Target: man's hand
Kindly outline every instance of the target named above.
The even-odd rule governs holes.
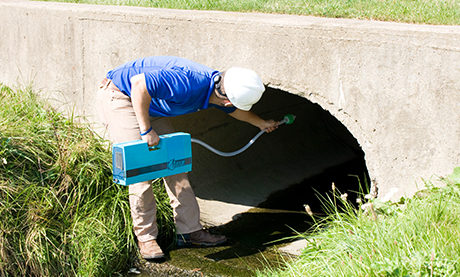
[[[265,129],[267,134],[277,129],[279,124],[279,121],[276,121],[272,119],[269,120],[265,120],[264,124],[261,124],[263,125],[258,127],[262,130],[264,130]]]
[[[141,136],[142,140],[148,143],[148,146],[155,146],[159,144],[160,139],[156,132],[152,129],[150,132],[143,136]]]

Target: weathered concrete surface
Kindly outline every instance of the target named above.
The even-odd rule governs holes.
[[[459,162],[460,108],[460,27],[430,26],[297,16],[191,11],[0,0],[0,81],[8,85],[23,84],[33,80],[35,88],[50,92],[58,105],[75,108],[75,113],[96,120],[94,105],[96,87],[107,71],[126,61],[147,55],[178,55],[223,71],[232,66],[248,67],[257,71],[268,86],[284,91],[268,90],[265,103],[254,108],[265,117],[279,117],[290,112],[301,116],[290,130],[288,126],[260,140],[252,151],[234,159],[218,158],[194,146],[194,169],[190,177],[198,184],[195,192],[213,206],[222,203],[238,207],[242,211],[264,199],[268,193],[284,188],[328,167],[342,163],[359,156],[360,146],[364,152],[370,176],[384,195],[392,187],[398,187],[400,194],[411,195],[422,182],[420,178],[448,174]],[[207,111],[175,120],[179,130],[188,129],[194,137],[234,150],[248,141],[256,131],[213,111]],[[341,124],[328,118],[330,112]],[[229,214],[223,214],[221,221],[227,221]],[[229,138],[230,143],[226,146],[224,138]]]

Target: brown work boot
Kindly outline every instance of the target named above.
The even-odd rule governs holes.
[[[196,246],[209,247],[214,246],[218,246],[224,244],[227,240],[226,236],[220,235],[214,235],[205,230],[201,230],[188,234],[182,234],[184,235],[178,234],[177,237],[177,246],[180,248],[185,247]]]
[[[141,255],[144,259],[160,259],[165,257],[163,256],[165,256],[160,247],[157,243],[156,240],[149,240],[151,241],[141,242],[139,240],[138,244]]]

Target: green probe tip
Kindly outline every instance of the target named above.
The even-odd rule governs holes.
[[[294,122],[295,116],[291,114],[288,114],[284,116],[284,119],[286,119],[286,124],[292,124]]]

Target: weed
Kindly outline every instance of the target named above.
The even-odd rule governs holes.
[[[128,197],[128,188],[112,183],[111,153],[107,148],[107,144],[84,124],[77,123],[74,117],[65,118],[40,99],[30,87],[14,90],[0,85],[0,95],[3,104],[0,113],[0,276],[108,276],[119,273],[126,268],[135,247]],[[160,229],[163,233],[172,233],[175,229],[163,222],[172,222],[172,212],[165,207],[168,200],[161,181],[154,183],[161,212],[158,220],[162,222]]]
[[[316,222],[313,230],[302,235],[309,243],[297,261],[287,264],[284,270],[270,270],[259,274],[259,276],[441,276],[458,276],[460,272],[460,242],[458,238],[460,234],[460,182],[460,168],[456,168],[453,174],[443,179],[448,185],[442,188],[429,186],[420,195],[424,197],[402,198],[396,203],[388,200],[384,202],[380,199],[372,199],[357,208],[343,200],[340,194],[336,194],[334,199],[327,199],[327,205],[328,216]]]

